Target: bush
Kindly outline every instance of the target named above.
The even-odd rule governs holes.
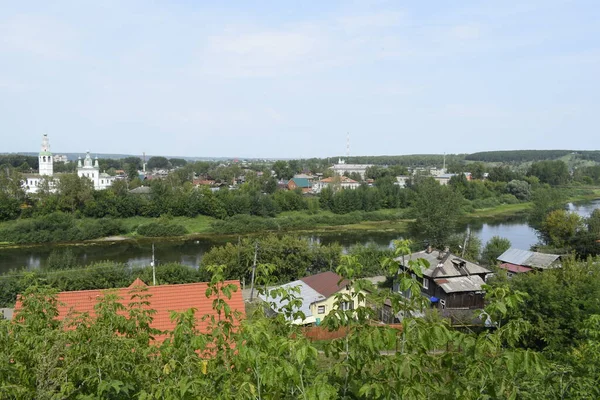
[[[137,229],[137,233],[143,236],[152,237],[162,237],[179,236],[187,234],[188,230],[184,226],[174,223],[156,222],[140,225]]]
[[[77,221],[73,215],[57,212],[34,219],[24,220],[19,221],[15,224],[0,231],[0,241],[16,243],[44,243],[89,240],[124,233],[125,230],[121,221],[114,220],[105,218],[96,220],[86,221]]]

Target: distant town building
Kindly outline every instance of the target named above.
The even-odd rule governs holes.
[[[396,183],[400,188],[404,188],[407,186],[407,182],[412,178],[410,176],[402,175],[398,176],[396,176]]]
[[[43,180],[48,179],[50,189],[54,188],[54,183],[52,180],[53,174],[53,157],[50,148],[49,139],[47,134],[43,134],[41,148],[38,157],[39,169],[37,174],[23,174],[24,179],[22,185],[27,193],[37,193],[39,189],[43,184]]]
[[[98,158],[96,157],[94,162],[92,159],[88,150],[85,158],[83,164],[80,156],[78,160],[77,173],[79,177],[85,177],[89,179],[93,182],[95,190],[102,190],[107,188],[111,186],[115,179],[116,178],[105,173],[100,173]]]
[[[53,165],[57,157],[51,154],[48,134],[43,134],[41,149],[38,156],[39,160],[39,172],[36,174],[23,174],[23,180],[22,185],[27,193],[37,193],[43,185],[43,180],[48,180],[48,186],[51,191],[55,190],[56,183],[60,178],[60,174],[54,174]],[[105,173],[100,173],[97,157],[95,166],[88,151],[83,164],[79,158],[77,173],[80,177],[84,176],[90,179],[94,184],[94,189],[99,190],[107,188],[114,182],[115,178]],[[57,156],[61,159],[67,156]]]
[[[62,154],[63,155],[53,155],[53,162],[56,163],[68,163],[69,161],[66,155]]]
[[[343,189],[355,189],[359,187],[360,183],[356,181],[345,176],[339,177],[331,177],[323,179],[317,181],[312,184],[312,191],[315,193],[319,193],[326,187],[338,188]]]
[[[339,159],[337,164],[332,165],[332,170],[339,175],[345,175],[347,176],[353,173],[358,173],[361,177],[361,179],[365,180],[365,175],[367,168],[368,168],[374,165],[370,164],[346,164],[344,159]]]

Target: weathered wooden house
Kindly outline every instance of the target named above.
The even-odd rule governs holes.
[[[481,288],[491,271],[485,268],[451,253],[447,250],[441,251],[428,249],[424,251],[414,253],[407,256],[397,258],[403,270],[406,270],[406,266],[402,265],[402,259],[406,263],[410,260],[422,258],[429,263],[429,267],[423,271],[423,280],[415,276],[415,278],[421,280],[422,286],[422,294],[429,298],[433,307],[437,307],[441,309],[472,309],[483,308],[485,291]]]

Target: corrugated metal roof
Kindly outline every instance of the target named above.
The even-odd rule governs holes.
[[[296,185],[297,187],[304,188],[309,188],[312,186],[307,178],[294,178],[289,181],[293,181]]]
[[[297,297],[301,298],[303,300],[302,305],[299,309],[295,309],[294,311],[302,311],[307,319],[312,316],[310,309],[310,305],[315,302],[326,298],[316,291],[307,284],[300,280],[297,280],[277,287],[280,288],[289,289],[295,287],[299,287],[301,293],[292,293]],[[287,300],[282,300],[281,296],[274,298],[271,297],[267,298],[263,295],[259,295],[260,299],[269,303],[274,303],[274,311],[278,311],[289,303]]]
[[[465,276],[455,277],[440,279],[435,279],[434,282],[443,289],[445,293],[467,292],[478,291],[482,290],[481,286],[485,283],[481,277],[477,275],[473,275],[471,276]]]
[[[492,272],[488,269],[471,262],[463,259],[451,253],[446,253],[435,250],[430,253],[423,251],[417,252],[404,257],[405,261],[421,258],[427,260],[431,266],[422,272],[426,277],[433,278],[452,277],[456,276],[475,275],[484,275]],[[402,262],[402,257],[397,257],[396,261]],[[464,263],[464,267],[460,267],[460,263]]]
[[[556,260],[560,258],[560,255],[548,254],[513,248],[510,248],[497,258],[500,262],[544,269],[549,268]]]

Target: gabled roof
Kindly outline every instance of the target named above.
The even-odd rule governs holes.
[[[293,181],[296,185],[297,187],[304,188],[309,188],[312,186],[307,178],[292,178],[288,183]]]
[[[497,258],[500,262],[530,267],[544,269],[550,268],[552,264],[560,258],[560,255],[535,252],[513,248],[510,248]]]
[[[300,279],[308,285],[317,292],[324,296],[326,298],[328,298],[339,291],[345,288],[349,282],[347,280],[343,280],[338,286],[338,282],[342,279],[338,274],[329,271],[306,277]]]
[[[404,257],[405,261],[422,258],[428,261],[430,265],[427,269],[423,271],[423,275],[430,278],[435,278],[450,277],[472,275],[484,275],[492,272],[488,269],[464,259],[449,252],[443,252],[435,250],[430,252],[424,251],[417,252]],[[398,257],[395,261],[402,262],[402,257]]]
[[[151,194],[152,192],[152,188],[147,186],[140,186],[136,188],[130,190],[129,193],[134,194]]]
[[[301,280],[297,280],[280,286],[278,288],[289,289],[298,287],[301,293],[293,292],[293,295],[302,299],[302,304],[300,308],[293,310],[296,311],[302,311],[305,316],[305,321],[297,321],[303,323],[309,323],[314,322],[310,308],[310,305],[315,302],[323,300],[326,298]],[[271,303],[275,303],[274,311],[277,311],[288,304],[288,301],[282,300],[282,297],[278,297],[274,298],[270,297],[268,298],[262,295],[257,296],[262,300]]]
[[[197,328],[202,332],[207,332],[209,320],[201,321],[204,315],[217,315],[212,306],[213,301],[216,297],[214,295],[207,298],[205,294],[208,287],[208,283],[197,283],[170,285],[148,286],[138,278],[127,288],[116,289],[123,305],[127,306],[130,302],[134,290],[143,288],[148,289],[140,293],[144,295],[149,295],[147,308],[155,310],[151,327],[163,331],[172,331],[177,324],[170,319],[171,311],[181,312],[192,308],[196,309]],[[58,319],[63,320],[70,312],[87,313],[93,318],[95,314],[94,307],[108,290],[86,290],[78,291],[62,292],[58,294]],[[224,298],[232,310],[236,310],[245,315],[245,307],[238,281],[225,281],[224,285],[233,284],[238,288],[232,295],[231,299]],[[155,336],[155,340],[162,341],[168,336],[164,334]],[[18,298],[15,313],[18,313],[21,303]]]
[[[331,177],[320,180],[320,182],[327,183],[334,183],[336,179],[339,179],[340,183],[358,183],[358,182],[352,179],[345,176],[341,176],[339,177]]]

